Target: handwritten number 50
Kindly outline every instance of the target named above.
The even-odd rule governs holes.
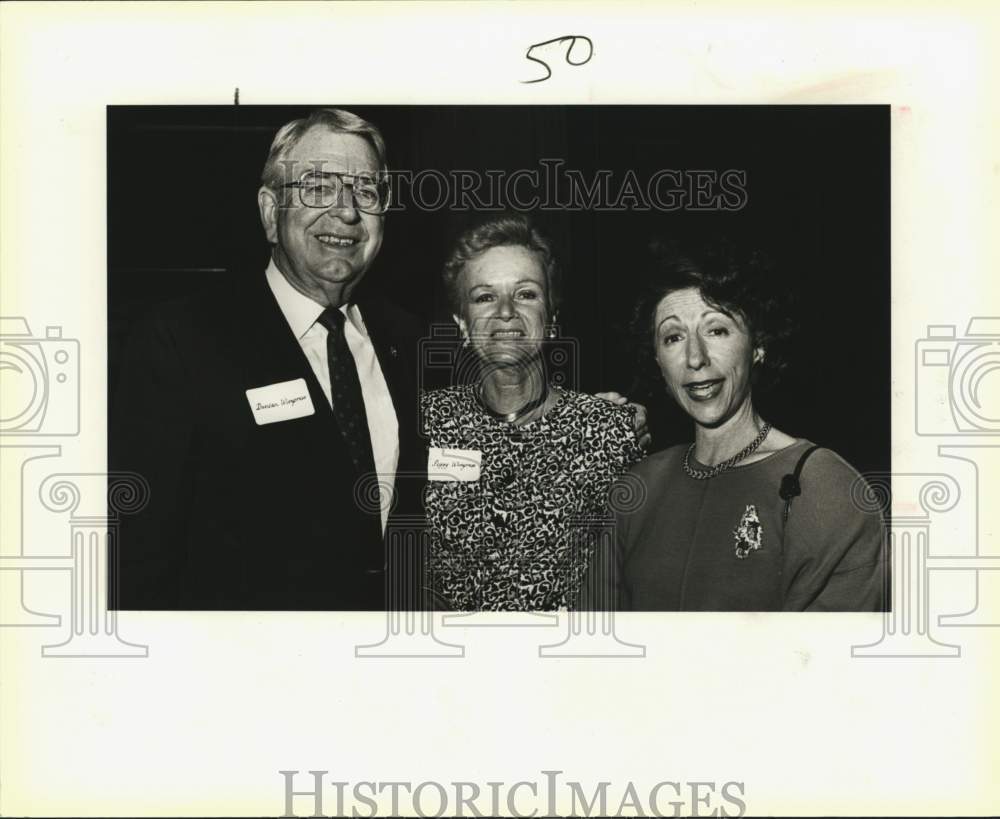
[[[565,62],[573,66],[580,66],[589,62],[593,55],[593,43],[591,39],[583,35],[567,35],[532,45],[527,50],[525,55],[526,59],[539,64],[546,72],[544,76],[522,82],[526,84],[541,82],[549,79],[552,75],[552,71],[548,63],[537,56],[533,56],[533,52],[555,43],[562,44],[569,43],[564,55]],[[574,54],[574,49],[581,45]]]

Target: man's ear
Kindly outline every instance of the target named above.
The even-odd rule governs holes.
[[[452,317],[459,329],[461,335],[463,339],[467,340],[469,337],[468,328],[465,321],[460,317],[456,314],[452,314]]]
[[[268,242],[274,245],[278,244],[278,201],[274,192],[268,186],[260,186],[258,193],[258,206],[261,220]]]

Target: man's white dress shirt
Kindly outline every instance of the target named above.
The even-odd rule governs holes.
[[[382,529],[385,530],[391,496],[384,488],[393,486],[399,455],[398,421],[390,393],[358,305],[344,305],[339,308],[345,317],[345,337],[357,369],[363,397],[375,466],[383,489],[380,500]],[[328,402],[332,407],[330,377],[327,350],[327,329],[317,321],[324,307],[298,291],[287,281],[272,259],[266,271],[267,282],[293,334],[300,344],[319,382]]]

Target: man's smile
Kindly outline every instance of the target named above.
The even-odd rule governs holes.
[[[351,237],[328,233],[316,234],[316,239],[323,244],[330,247],[341,248],[350,248],[357,244],[359,240],[355,238]]]

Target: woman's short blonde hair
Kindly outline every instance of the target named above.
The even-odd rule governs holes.
[[[461,311],[462,301],[458,280],[465,265],[492,248],[504,246],[514,246],[523,247],[537,255],[546,277],[546,301],[549,318],[555,315],[559,304],[559,271],[549,242],[540,232],[529,217],[521,213],[513,212],[493,215],[465,230],[457,239],[443,269],[443,281],[452,310],[457,314]]]

